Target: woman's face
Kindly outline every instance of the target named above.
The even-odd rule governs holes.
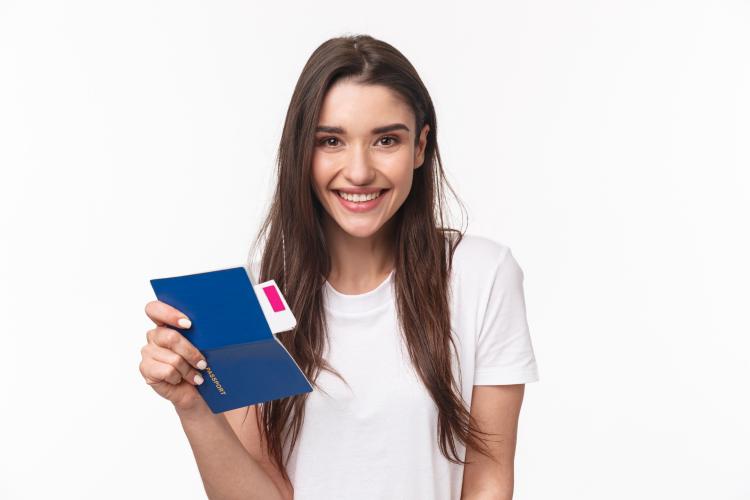
[[[341,79],[330,88],[323,102],[316,134],[312,166],[313,188],[329,219],[323,222],[328,229],[342,230],[352,236],[363,238],[375,235],[396,212],[406,199],[411,189],[414,170],[422,165],[429,126],[425,125],[420,132],[420,140],[415,147],[415,117],[409,106],[399,99],[393,91],[382,85],[364,85]]]

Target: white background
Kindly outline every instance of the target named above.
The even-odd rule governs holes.
[[[274,156],[292,89],[309,54],[327,38],[365,32],[395,45],[416,67],[432,95],[438,113],[438,138],[448,174],[469,212],[468,230],[508,244],[524,270],[528,317],[542,380],[527,387],[520,425],[516,465],[517,499],[750,499],[749,311],[750,301],[750,4],[738,1],[538,1],[439,5],[433,2],[101,2],[0,1],[0,357],[4,377],[0,431],[0,498],[205,498],[195,462],[174,410],[145,384],[137,367],[149,322],[142,309],[153,297],[149,278],[241,265],[269,200]]]

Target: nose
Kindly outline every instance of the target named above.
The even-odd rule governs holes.
[[[367,146],[351,147],[351,153],[346,159],[346,166],[343,171],[344,177],[353,185],[366,185],[371,183],[375,180],[376,174],[376,170],[373,165]]]

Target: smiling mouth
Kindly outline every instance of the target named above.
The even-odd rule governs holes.
[[[336,194],[341,198],[347,201],[355,203],[361,203],[374,200],[378,198],[388,191],[388,189],[383,189],[374,193],[362,194],[356,194],[348,193],[337,190],[335,190]]]

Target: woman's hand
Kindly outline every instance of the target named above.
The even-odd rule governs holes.
[[[185,315],[173,307],[161,301],[155,300],[146,304],[145,311],[148,317],[155,323],[156,327],[147,331],[146,335],[147,343],[141,349],[142,360],[140,364],[140,371],[146,381],[159,395],[172,402],[177,410],[190,410],[203,401],[195,386],[204,382],[198,370],[206,369],[206,360],[199,350],[178,331],[169,327],[189,328],[191,323]]]

